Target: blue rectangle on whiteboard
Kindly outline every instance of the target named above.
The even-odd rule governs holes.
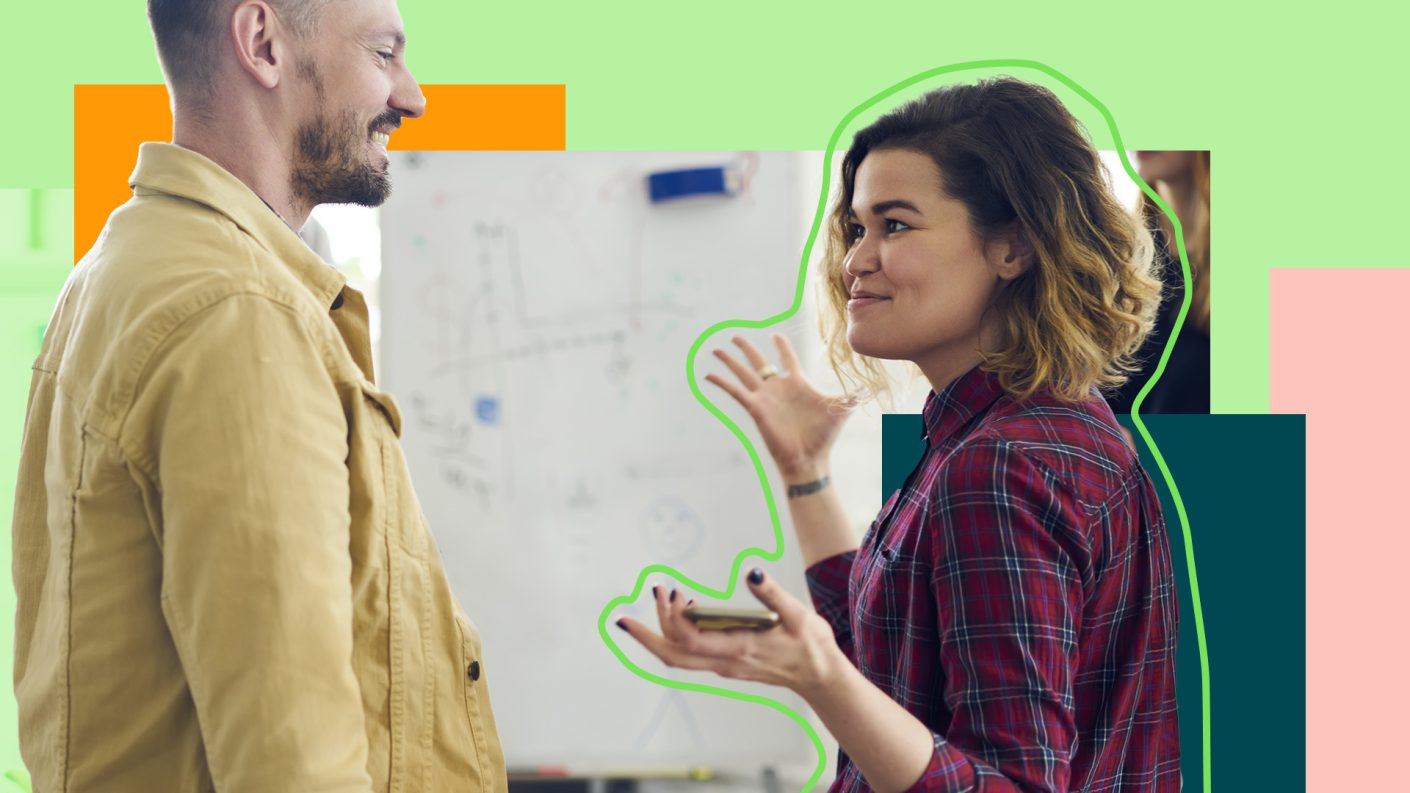
[[[725,167],[708,167],[701,168],[653,173],[648,176],[648,185],[651,201],[655,203],[685,197],[707,195],[733,195],[737,190],[736,181]]]

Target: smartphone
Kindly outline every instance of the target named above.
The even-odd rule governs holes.
[[[728,630],[741,629],[759,631],[765,631],[776,627],[780,620],[778,614],[764,609],[748,609],[717,607],[694,606],[685,609],[685,615],[702,630]]]

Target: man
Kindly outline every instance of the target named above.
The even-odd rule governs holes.
[[[382,203],[388,193],[386,142],[403,118],[421,116],[425,102],[403,59],[405,40],[395,0],[149,0],[149,15],[175,110],[174,144],[144,144],[132,180],[135,198],[113,213],[99,242],[76,268],[58,303],[33,378],[16,501],[14,571],[18,597],[15,673],[23,755],[39,792],[503,791],[506,785],[478,636],[454,600],[410,483],[398,441],[401,419],[395,402],[374,387],[365,299],[301,242],[296,232],[318,202]]]

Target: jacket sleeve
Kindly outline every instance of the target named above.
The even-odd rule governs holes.
[[[953,716],[944,735],[936,733],[934,757],[912,791],[1009,793],[1064,793],[1069,789],[1071,753],[1076,745],[1074,686],[1084,595],[1080,566],[1086,553],[1078,530],[1083,520],[1070,500],[1061,498],[1049,470],[1007,444],[996,440],[956,451],[940,480],[928,531],[933,543],[932,591],[936,600],[944,701]]]
[[[163,555],[161,602],[194,702],[215,788],[225,793],[371,792],[361,693],[352,668],[352,611],[347,421],[324,359],[325,347],[291,309],[262,295],[241,294],[222,298],[182,321],[158,347],[139,382],[124,437],[159,488],[160,504],[148,505]]]

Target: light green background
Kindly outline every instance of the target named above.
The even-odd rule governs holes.
[[[577,149],[822,149],[840,116],[887,85],[932,67],[978,59],[1021,58],[1042,61],[1074,79],[1112,110],[1128,147],[1213,149],[1214,285],[1213,406],[1218,413],[1267,411],[1267,274],[1272,267],[1406,266],[1401,186],[1407,183],[1403,37],[1410,15],[1405,4],[1342,2],[1295,14],[1292,5],[1216,3],[980,3],[908,2],[874,3],[665,2],[497,4],[462,0],[402,0],[413,68],[424,83],[565,83],[568,87],[568,146]],[[74,83],[154,83],[160,81],[141,0],[78,0],[65,3],[15,2],[3,11],[9,57],[3,76],[8,110],[0,153],[0,188],[66,188],[72,185],[72,88]],[[31,251],[31,226],[9,222],[33,194],[0,190],[0,310],[7,354],[0,375],[0,483],[12,482],[28,368],[24,347],[46,315],[69,257],[65,190],[40,193],[46,212],[39,251]],[[0,769],[18,765],[9,701],[0,706]],[[9,635],[0,638],[0,673],[9,669]],[[0,612],[13,613],[11,588],[0,586]],[[9,484],[0,484],[0,511],[10,515]]]
[[[13,486],[16,479],[23,420],[27,404],[30,367],[39,350],[43,330],[72,262],[72,191],[68,189],[25,190],[0,188],[0,512],[7,526],[13,509]],[[0,686],[4,687],[0,697],[0,772],[22,768],[18,750],[16,708],[10,686],[13,652],[14,593],[8,573],[10,558],[9,532],[0,546],[0,564],[6,572],[4,584],[0,586]],[[0,780],[0,791],[7,793],[17,789]]]
[[[565,83],[568,87],[568,146],[579,149],[821,149],[838,118],[881,88],[924,69],[969,60],[1018,57],[1045,62],[1079,82],[1112,110],[1129,145],[1147,148],[1210,148],[1215,152],[1214,409],[1218,412],[1264,412],[1267,407],[1267,270],[1272,267],[1405,265],[1410,258],[1392,230],[1404,227],[1398,193],[1405,180],[1406,109],[1401,35],[1410,25],[1405,4],[1343,2],[1300,13],[1288,4],[1212,3],[894,2],[881,3],[675,2],[526,2],[513,5],[463,0],[402,0],[413,68],[423,82]],[[9,53],[5,94],[11,111],[0,152],[0,187],[71,186],[72,84],[160,82],[141,0],[84,0],[66,3],[13,2],[5,12]]]

